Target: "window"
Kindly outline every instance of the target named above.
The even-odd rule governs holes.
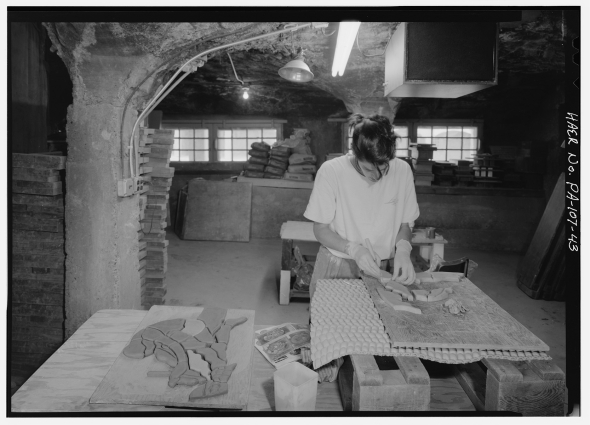
[[[418,144],[427,144],[436,146],[437,150],[433,152],[433,159],[445,161],[460,160],[472,160],[479,148],[478,126],[470,125],[429,125],[417,124],[416,135]]]
[[[272,146],[277,140],[277,130],[274,128],[257,128],[237,129],[217,129],[217,155],[218,161],[247,161],[248,157],[248,151],[251,147],[252,143],[263,141]]]
[[[245,162],[248,158],[248,151],[253,143],[263,141],[271,145],[282,138],[282,126],[287,120],[263,119],[215,119],[186,120],[167,120],[162,123],[162,128],[174,129],[174,143],[171,155],[171,162]]]
[[[479,120],[411,120],[394,122],[394,132],[397,136],[396,157],[417,157],[416,145],[423,144],[435,145],[438,149],[433,152],[433,159],[440,161],[473,160],[473,155],[477,153],[481,146],[481,136],[483,121]],[[352,135],[347,123],[342,119],[338,119],[342,124],[344,138],[343,143],[343,152],[351,152]]]
[[[396,157],[411,157],[409,146],[410,143],[409,132],[410,127],[407,125],[399,125],[394,123],[394,133],[398,136],[397,140],[396,151]],[[348,122],[343,124],[345,134],[348,134],[346,142],[346,151],[351,154],[352,151],[351,147],[352,141],[352,129],[348,126]]]
[[[189,162],[200,161],[198,162],[209,161],[209,130],[205,128],[194,128],[189,129],[175,129],[174,134],[174,143],[171,156],[171,161]]]

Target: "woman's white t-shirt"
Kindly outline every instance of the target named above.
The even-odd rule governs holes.
[[[373,183],[362,177],[351,164],[349,154],[325,162],[317,172],[313,190],[304,216],[311,221],[330,225],[330,229],[345,239],[365,245],[365,238],[369,239],[376,254],[383,259],[391,258],[394,253],[395,242],[401,223],[412,223],[419,217],[419,212],[411,168],[406,162],[397,158],[391,159],[388,173],[378,181]],[[335,255],[342,258],[350,258],[347,254],[328,248]]]

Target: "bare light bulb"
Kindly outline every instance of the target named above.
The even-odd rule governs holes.
[[[244,99],[248,99],[249,97],[249,95],[247,91],[244,91],[243,93],[243,97]]]

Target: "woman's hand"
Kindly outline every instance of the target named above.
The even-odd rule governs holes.
[[[353,242],[348,243],[346,253],[354,259],[360,269],[366,273],[380,280],[381,271],[370,252],[368,249],[357,243]]]
[[[393,272],[393,276],[394,280],[405,285],[411,285],[415,280],[415,271],[410,257],[411,245],[407,240],[400,240],[396,245],[396,252],[394,257]]]

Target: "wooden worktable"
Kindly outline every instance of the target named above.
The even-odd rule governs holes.
[[[11,398],[11,412],[98,412],[171,411],[179,410],[156,406],[117,404],[89,404],[89,399],[103,379],[146,315],[148,311],[126,310],[101,310],[95,314],[45,362]],[[425,365],[431,377],[431,395],[430,410],[439,411],[475,411],[474,407],[450,370],[443,365],[430,363]],[[248,405],[247,411],[274,411],[274,393],[273,374],[275,370],[252,345],[254,357]],[[337,382],[318,384],[316,411],[343,411]],[[255,326],[256,330],[269,326]]]

